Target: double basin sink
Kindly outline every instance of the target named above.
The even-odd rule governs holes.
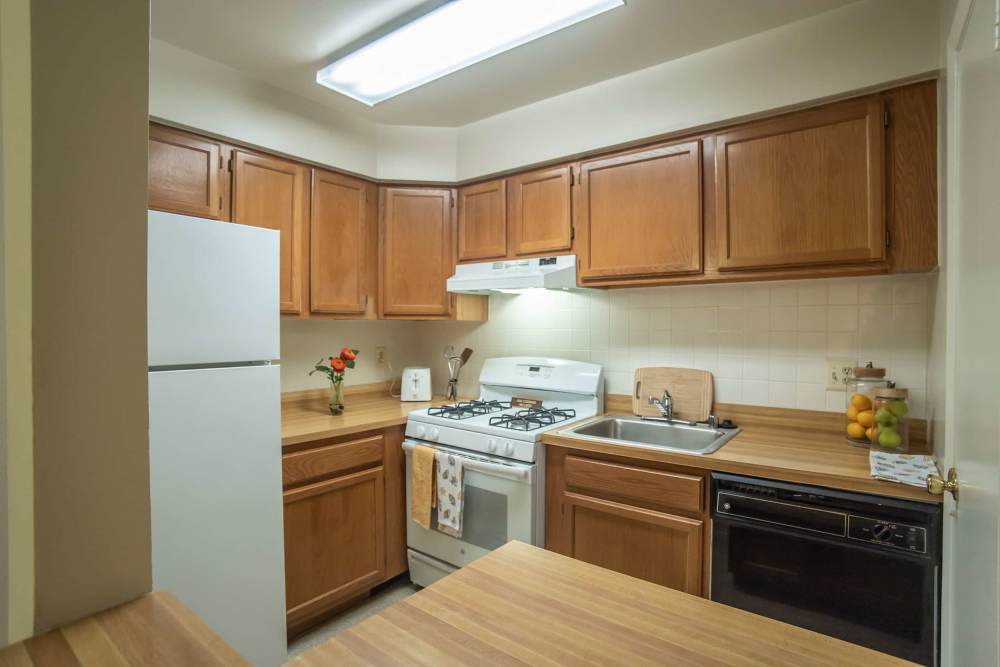
[[[670,421],[624,416],[609,416],[566,430],[568,434],[585,439],[599,441],[610,441],[622,445],[699,455],[711,454],[717,451],[741,430],[737,428],[729,429],[713,428],[704,424],[696,424],[680,421]]]

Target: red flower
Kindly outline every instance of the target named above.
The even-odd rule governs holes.
[[[346,369],[346,364],[344,360],[340,358],[331,358],[330,363],[333,370],[337,372],[342,372]]]
[[[344,361],[353,360],[356,358],[356,353],[348,347],[343,347],[340,353],[340,356]]]

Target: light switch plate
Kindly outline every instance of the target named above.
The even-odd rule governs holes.
[[[827,362],[826,386],[827,390],[838,390],[842,391],[846,389],[845,383],[849,378],[853,376],[853,369],[857,364],[856,360],[838,359],[828,359]]]

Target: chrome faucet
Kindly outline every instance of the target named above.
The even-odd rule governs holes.
[[[649,404],[656,406],[659,411],[662,418],[668,421],[673,421],[673,399],[666,387],[664,389],[662,399],[658,399],[651,396],[649,398]]]

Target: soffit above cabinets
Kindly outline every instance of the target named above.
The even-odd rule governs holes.
[[[337,110],[354,112],[380,123],[455,127],[623,74],[694,53],[848,4],[851,0],[629,0],[626,6],[557,32],[454,73],[370,108],[345,96],[316,85],[316,70],[329,63],[333,54],[404,17],[434,5],[423,0],[189,0],[152,0],[151,28],[153,37],[243,71],[250,76]]]

